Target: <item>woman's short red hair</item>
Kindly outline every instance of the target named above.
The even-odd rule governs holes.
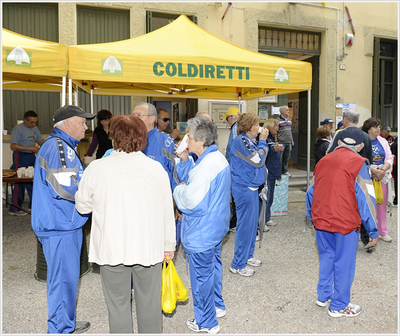
[[[144,123],[140,117],[132,115],[122,115],[111,118],[110,123],[109,137],[113,140],[113,147],[115,150],[119,150],[123,151],[127,153],[135,152],[143,150],[146,146],[147,142],[147,129]]]

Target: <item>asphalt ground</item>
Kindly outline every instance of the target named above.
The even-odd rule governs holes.
[[[228,272],[233,255],[235,233],[229,233],[224,237],[222,249],[223,273],[223,295],[226,306],[226,316],[218,320],[222,334],[398,334],[398,212],[396,207],[388,221],[388,230],[394,242],[388,243],[379,240],[375,253],[367,254],[360,241],[358,248],[356,272],[351,294],[351,301],[362,306],[362,313],[354,318],[330,318],[327,313],[328,307],[320,308],[315,304],[319,262],[314,230],[305,221],[305,191],[298,188],[289,188],[288,215],[272,217],[279,224],[264,234],[261,249],[256,242],[255,257],[263,262],[262,267],[255,268],[256,274],[249,278]],[[3,207],[2,244],[2,334],[42,334],[47,332],[46,283],[35,279],[37,256],[37,240],[30,224],[30,215],[22,217],[9,216],[7,209]],[[109,334],[107,309],[102,291],[98,265],[91,265],[90,271],[81,277],[76,307],[78,320],[91,322],[91,327],[87,334]],[[179,246],[174,262],[177,270],[189,292],[189,301],[187,305],[179,305],[173,317],[163,317],[164,334],[195,334],[186,327],[186,319],[194,317],[188,267],[182,247]],[[137,334],[135,307],[133,304],[134,330]]]

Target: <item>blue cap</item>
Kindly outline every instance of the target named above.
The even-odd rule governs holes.
[[[340,139],[344,144],[352,146],[361,144],[363,141],[363,131],[359,128],[355,126],[349,126],[340,132]]]
[[[333,123],[333,120],[328,118],[326,119],[324,119],[320,124],[320,125],[324,125],[329,123]]]

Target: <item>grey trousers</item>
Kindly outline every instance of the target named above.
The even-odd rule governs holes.
[[[141,265],[126,266],[122,265],[113,266],[105,265],[100,266],[100,272],[103,291],[108,309],[110,333],[133,333],[133,328],[131,302],[131,290],[133,282],[135,295],[138,330],[139,333],[162,333],[161,289],[161,282],[162,262],[153,266],[145,267]]]

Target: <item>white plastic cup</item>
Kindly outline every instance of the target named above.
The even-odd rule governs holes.
[[[17,175],[19,179],[20,178],[22,177],[22,171],[20,167],[17,171]]]
[[[25,167],[22,167],[18,169],[21,170],[21,177],[25,177],[26,172],[26,168]]]
[[[188,133],[187,133],[182,140],[176,151],[176,153],[181,154],[188,146],[187,140],[188,138]]]
[[[29,169],[28,170],[28,177],[31,178],[33,177],[33,168]]]
[[[261,133],[263,128],[261,127],[259,127],[258,132],[259,133]]]

